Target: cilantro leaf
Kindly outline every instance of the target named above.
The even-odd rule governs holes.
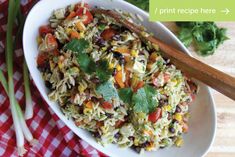
[[[118,93],[120,98],[124,103],[131,104],[133,92],[131,88],[123,88],[119,89]]]
[[[95,71],[95,67],[96,65],[94,61],[85,53],[79,53],[77,56],[77,60],[79,64],[81,69],[85,72],[89,74],[90,74]]]
[[[149,113],[153,111],[155,111],[154,110],[158,104],[158,102],[156,98],[156,90],[152,87],[148,85],[143,86],[145,87],[139,89],[137,92],[138,93],[133,94],[132,98],[132,102],[133,108],[136,112],[142,112]]]
[[[190,46],[191,42],[192,44],[193,38],[191,31],[192,31],[192,30],[188,28],[182,28],[178,36],[179,38],[183,43],[186,47]]]
[[[84,53],[84,52],[89,46],[89,42],[87,41],[83,38],[81,39],[73,39],[64,46],[64,49],[74,51],[72,52],[79,53]]]
[[[98,77],[101,82],[105,82],[105,81],[109,80],[110,77],[112,73],[111,69],[109,69],[109,64],[107,60],[101,60],[98,64],[96,69],[96,73]]]
[[[110,81],[107,81],[99,85],[96,89],[97,92],[102,95],[106,102],[107,101],[111,101],[111,99],[119,99],[118,93],[116,89],[113,84],[113,82],[109,80]]]
[[[85,72],[89,74],[90,74],[95,71],[94,68],[96,65],[94,61],[90,58],[88,54],[85,53],[85,51],[89,46],[89,42],[83,38],[81,39],[73,39],[64,46],[64,49],[74,51],[72,52],[76,54],[76,57],[81,69]]]
[[[203,56],[205,56],[212,55],[219,45],[223,43],[224,40],[228,39],[225,35],[226,30],[224,29],[220,29],[213,23],[214,24],[208,23],[203,24],[205,25],[201,25],[194,28],[192,34],[193,32],[193,35],[196,46],[200,53],[199,54]]]

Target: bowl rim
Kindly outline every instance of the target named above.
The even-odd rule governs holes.
[[[213,144],[215,140],[217,124],[217,115],[215,102],[213,97],[211,93],[212,93],[211,88],[206,85],[204,85],[206,90],[208,91],[208,95],[210,100],[211,100],[211,104],[212,112],[214,117],[213,118],[214,127],[211,129],[213,129],[213,133],[212,138],[208,147],[201,156],[205,156],[209,151]],[[192,57],[194,56],[189,52],[189,51],[183,44],[176,36],[175,34],[168,29],[165,25],[158,21],[154,23],[156,23],[166,32],[169,34],[169,35],[177,44],[183,51],[185,53]],[[142,14],[147,17],[149,17],[149,13],[123,0],[111,0],[114,1],[118,1],[124,5],[131,7],[135,10],[136,10]],[[29,20],[29,16],[28,16],[27,16],[24,27],[23,32],[23,50],[24,54],[26,54],[24,50],[25,50],[26,44],[26,37],[25,39],[26,34],[25,27]],[[51,107],[49,103],[48,104],[48,105],[63,122],[66,126],[70,128],[70,130],[78,136],[76,132],[74,131],[73,130],[71,126],[66,124],[65,120],[58,115],[58,113],[54,111]],[[29,15],[30,15],[31,12],[41,4],[39,3],[43,3],[48,0],[40,0],[42,1],[38,1],[30,10],[28,14]],[[100,150],[99,151],[107,153],[109,151],[104,151],[105,148],[101,149],[98,148],[92,144],[88,142],[88,143],[96,149]],[[27,65],[29,65],[29,60],[28,62],[27,57],[25,57],[25,58]],[[30,73],[32,73],[32,69],[28,66],[30,68],[28,68]],[[39,92],[41,94],[36,84],[35,85]],[[79,136],[82,139],[87,142],[84,138]],[[41,98],[45,100],[47,102],[42,95]],[[32,77],[34,81],[34,77],[32,75]],[[79,1],[81,0],[77,0]]]

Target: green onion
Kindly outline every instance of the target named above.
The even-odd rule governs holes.
[[[28,70],[25,60],[24,63],[23,72],[24,76],[24,80],[25,96],[26,102],[25,117],[26,121],[27,119],[31,119],[33,116],[33,112],[32,99],[30,91],[30,86],[29,77]]]
[[[11,0],[9,0],[8,13],[7,31],[6,36],[6,60],[7,64],[8,80],[8,94],[10,102],[11,109],[16,136],[17,145],[18,153],[21,157],[22,156],[26,153],[26,151],[24,147],[24,137],[22,129],[20,125],[20,122],[19,117],[17,111],[15,98],[14,93],[13,71],[13,47],[12,43],[13,43],[12,33],[13,29],[14,21],[16,18],[17,13],[19,9],[19,1]]]
[[[32,146],[36,144],[37,144],[37,140],[34,139],[25,121],[23,117],[23,114],[19,104],[18,103],[16,99],[15,100],[15,106],[17,110],[18,117],[21,127],[22,130],[25,137],[28,142],[30,142],[30,146],[31,144]],[[0,69],[0,81],[4,88],[5,92],[9,95],[7,82],[2,71]]]
[[[26,120],[31,119],[33,116],[33,112],[32,99],[30,89],[30,85],[28,71],[27,66],[25,61],[24,60],[23,71],[24,81],[25,97],[26,103],[25,101],[26,105],[25,114],[24,116]],[[19,28],[17,32],[16,37],[14,43],[14,49],[16,46],[16,42],[20,40],[20,37],[22,37],[23,28],[25,19],[21,12],[20,8],[17,15],[17,16]]]

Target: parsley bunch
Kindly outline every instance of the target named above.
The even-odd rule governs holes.
[[[218,26],[213,22],[176,22],[176,24],[180,29],[178,37],[183,42],[186,47],[190,46],[192,43],[194,44],[197,50],[199,55],[206,56],[214,54],[215,51],[221,43],[222,44],[226,39],[227,41],[228,37],[226,37],[226,29],[224,28],[218,28]]]

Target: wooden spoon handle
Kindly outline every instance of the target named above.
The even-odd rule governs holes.
[[[162,56],[171,60],[171,62],[175,65],[185,73],[192,77],[197,79],[213,88],[218,91],[234,100],[235,100],[235,78],[228,75],[205,64],[184,53],[154,37],[155,36],[147,35],[142,28],[130,22],[124,18],[118,13],[110,10],[98,9],[94,9],[91,11],[95,14],[104,14],[113,18],[119,23],[121,24],[133,32],[140,36],[143,40],[151,42],[152,44],[156,44],[160,49],[162,52]]]

